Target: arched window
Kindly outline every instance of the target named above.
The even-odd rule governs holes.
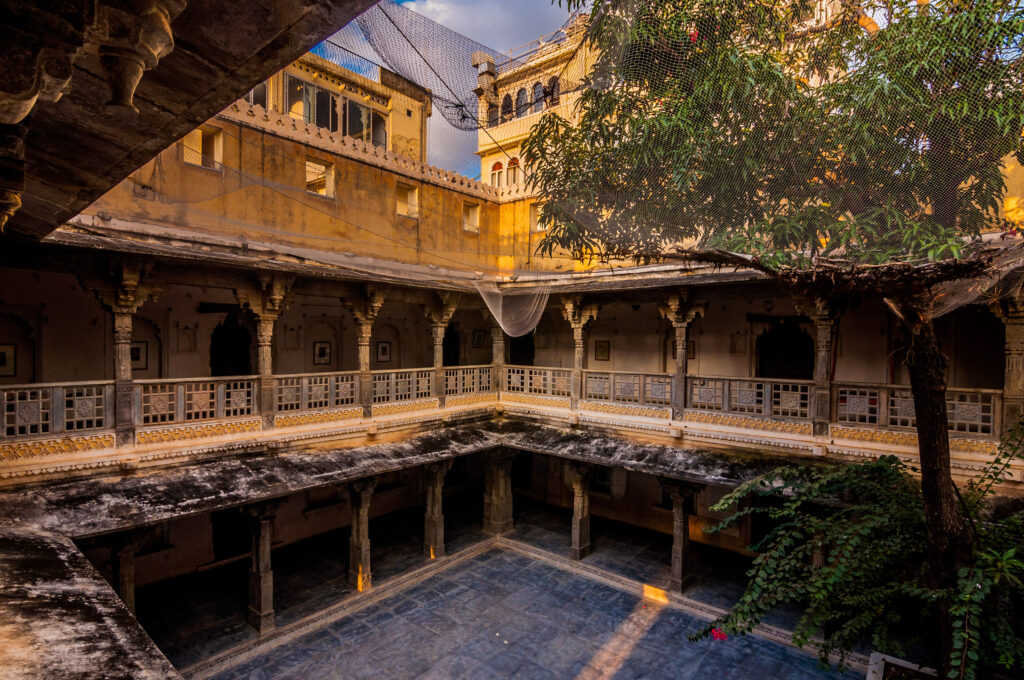
[[[552,77],[548,83],[548,106],[554,106],[559,103],[560,89],[560,85],[558,77]]]
[[[507,171],[507,182],[508,186],[513,186],[519,184],[519,160],[517,157],[510,159]]]
[[[502,122],[509,120],[513,117],[514,112],[512,99],[510,95],[506,94],[502,100],[501,111],[501,118]]]
[[[528,110],[527,94],[525,88],[521,88],[516,94],[515,105],[515,113],[516,117],[520,117],[526,114]]]
[[[492,186],[499,187],[502,185],[503,164],[499,162],[493,164],[491,171],[490,182]]]
[[[499,111],[497,106],[493,105],[488,105],[487,110],[487,124],[490,128],[498,124],[499,115]]]
[[[541,112],[543,108],[544,91],[541,83],[538,82],[533,85],[533,99],[532,112],[535,113]]]

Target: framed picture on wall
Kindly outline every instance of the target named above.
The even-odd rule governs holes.
[[[485,339],[485,331],[481,329],[473,330],[472,339],[472,348],[479,349],[484,347]]]
[[[332,349],[331,342],[327,341],[321,342],[313,342],[313,365],[330,365],[332,361]]]
[[[0,377],[10,377],[16,375],[16,345],[12,344],[0,344]]]
[[[146,370],[148,367],[148,343],[144,341],[131,342],[130,349],[131,370]]]
[[[610,341],[595,341],[594,356],[595,360],[600,361],[610,361]]]
[[[695,358],[695,340],[687,340],[687,345],[686,356],[689,361]]]
[[[392,360],[392,350],[390,341],[378,341],[376,345],[376,361],[379,363],[390,363]]]

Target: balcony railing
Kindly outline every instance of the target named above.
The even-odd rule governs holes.
[[[433,369],[415,369],[406,370],[373,371],[373,403],[377,404],[384,403],[405,401],[431,397],[433,392],[432,385],[435,373]]]
[[[814,387],[812,381],[788,381],[741,378],[687,376],[688,394],[687,407],[695,409],[778,418],[805,419],[810,416],[810,405]]]
[[[571,396],[572,390],[572,369],[528,367],[510,365],[505,368],[504,388],[507,392],[550,396],[567,397]]]
[[[491,379],[492,369],[490,365],[471,366],[445,369],[445,396],[451,396],[487,392],[492,389]]]
[[[650,406],[670,406],[672,394],[672,376],[668,374],[656,374],[603,371],[584,371],[584,398],[588,400],[606,401],[623,404],[632,404]]]
[[[142,425],[194,422],[251,415],[256,412],[255,388],[257,376],[242,376],[223,378],[142,380],[134,382],[134,404],[135,424]]]
[[[906,429],[916,429],[916,418],[912,394],[908,387],[895,385],[842,383],[834,385],[835,395],[835,421],[841,423],[869,425]],[[992,435],[1000,432],[1001,394],[1000,390],[966,389],[948,389],[946,398],[950,432],[963,434]]]
[[[65,432],[77,433],[114,428],[114,383],[110,381],[91,381],[70,384],[42,383],[23,385],[12,385],[0,387],[0,403],[2,407],[2,427],[0,431],[0,439],[5,439]]]
[[[275,377],[275,397],[277,412],[290,412],[323,410],[357,404],[358,398],[358,372],[336,372],[328,373],[294,374]]]

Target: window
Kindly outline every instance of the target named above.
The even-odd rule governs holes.
[[[305,164],[305,185],[308,192],[327,197],[334,198],[334,165],[314,159],[307,158]]]
[[[488,105],[487,110],[487,126],[494,126],[498,124],[498,107],[494,105]]]
[[[475,233],[479,233],[480,205],[473,203],[463,203],[463,227],[464,231]]]
[[[532,113],[538,113],[542,111],[544,104],[544,89],[541,83],[539,81],[533,85],[533,96]]]
[[[334,132],[338,131],[340,126],[340,118],[339,97],[327,90],[293,77],[289,77],[287,91],[287,106],[288,114],[292,117],[328,130]]]
[[[508,186],[516,186],[519,182],[519,160],[517,157],[510,160],[507,171],[507,182]]]
[[[387,147],[387,121],[386,117],[376,112],[372,112],[372,144],[376,147]]]
[[[244,98],[249,104],[260,106],[265,109],[267,108],[267,86],[266,82],[261,82],[248,92]]]
[[[520,117],[524,116],[528,110],[527,94],[525,89],[522,88],[517,91],[515,102],[515,116]]]
[[[396,211],[398,215],[410,217],[418,217],[418,204],[417,187],[401,183],[396,184]]]
[[[498,162],[492,165],[490,177],[490,183],[492,186],[499,187],[502,185],[502,179],[503,167],[502,163]]]
[[[538,232],[545,231],[546,227],[539,221],[543,210],[543,203],[533,203],[529,205],[530,223],[530,228],[532,232]]]
[[[222,142],[223,138],[221,129],[209,126],[202,126],[189,133],[183,140],[183,160],[189,164],[217,170],[221,170],[222,154]]]
[[[547,90],[548,102],[548,106],[554,106],[559,103],[560,91],[560,85],[558,77],[552,77],[549,81]]]
[[[370,108],[359,104],[348,99],[346,108],[347,124],[346,135],[365,142],[369,142],[372,129],[371,112]]]
[[[513,117],[513,105],[511,95],[506,94],[502,100],[501,113],[501,118],[502,122],[509,120]]]

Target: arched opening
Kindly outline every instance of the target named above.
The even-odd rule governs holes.
[[[541,83],[538,82],[533,85],[532,91],[533,95],[533,100],[532,113],[538,113],[543,110],[544,102],[544,89]]]
[[[522,336],[510,338],[509,347],[509,363],[513,365],[521,365],[530,366],[534,365],[535,355],[535,346],[533,333],[528,333]]]
[[[501,111],[501,116],[502,122],[506,121],[512,118],[514,112],[512,99],[510,95],[506,94],[502,100]]]
[[[519,160],[516,156],[509,161],[507,172],[507,184],[510,186],[518,185],[519,181]]]
[[[549,107],[557,105],[559,103],[560,91],[560,83],[558,77],[553,77],[548,81],[548,85],[546,94],[548,101],[548,105]]]
[[[763,378],[793,380],[812,380],[814,367],[814,343],[812,337],[793,320],[785,320],[760,333],[756,341],[756,355],[757,359],[756,376]]]
[[[496,187],[500,187],[502,184],[503,166],[501,162],[497,162],[492,165],[490,177],[490,184]]]
[[[443,339],[442,350],[443,366],[456,366],[460,364],[460,339],[459,334],[454,325],[449,324],[446,329]]]
[[[487,122],[488,126],[494,126],[498,124],[499,118],[499,111],[497,106],[493,105],[488,105],[487,110]]]
[[[0,384],[21,384],[33,382],[36,378],[35,342],[32,338],[32,327],[25,321],[21,317],[9,314],[0,314]]]
[[[517,91],[515,102],[515,116],[520,117],[524,116],[528,110],[527,94],[525,88],[522,88]]]
[[[211,376],[226,376],[249,375],[253,374],[252,365],[252,334],[240,322],[237,312],[230,312],[221,323],[216,326],[211,334],[210,351],[210,366]]]

